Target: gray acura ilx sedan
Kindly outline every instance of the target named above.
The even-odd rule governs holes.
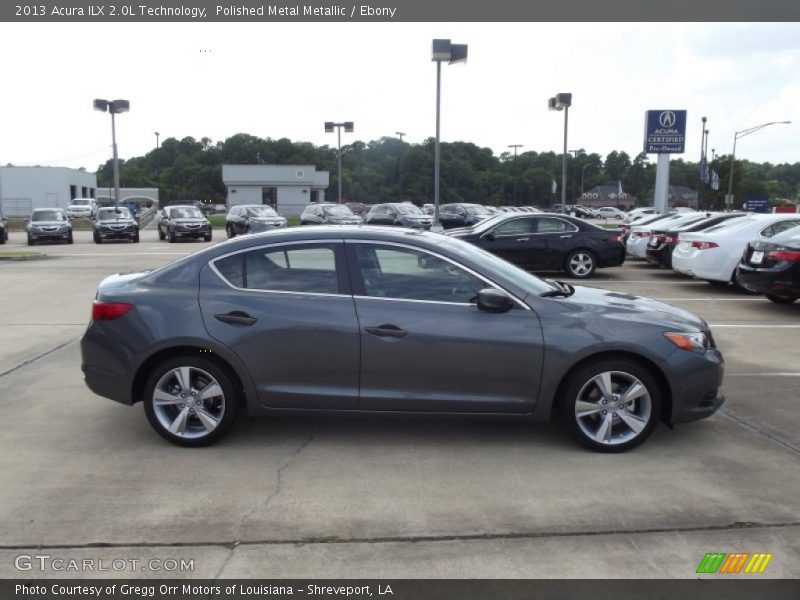
[[[720,393],[724,363],[705,321],[690,312],[643,297],[540,279],[471,244],[436,233],[387,228],[319,226],[280,230],[232,239],[150,272],[109,276],[98,287],[91,322],[82,340],[82,367],[88,387],[96,393],[130,406],[141,401],[151,425],[165,439],[183,446],[207,445],[224,436],[242,410],[254,415],[324,411],[506,415],[540,421],[559,415],[579,442],[596,451],[621,452],[641,444],[661,421],[672,425],[711,416],[725,400]]]

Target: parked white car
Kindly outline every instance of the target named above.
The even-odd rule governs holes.
[[[692,215],[684,214],[652,215],[642,219],[638,222],[633,223],[630,228],[626,242],[626,251],[629,256],[642,259],[646,258],[647,245],[651,234],[651,229],[655,227],[662,229],[680,225],[688,221],[693,217],[698,220],[704,217],[706,213],[697,213]]]
[[[744,217],[733,219],[703,231],[679,234],[678,243],[672,255],[672,266],[675,271],[714,283],[735,283],[734,276],[736,267],[740,260],[748,242],[755,240],[766,240],[777,234],[800,225],[800,214],[751,214]]]
[[[91,218],[97,214],[98,206],[95,200],[91,198],[74,198],[66,208],[66,213],[69,218]]]
[[[611,218],[622,219],[625,217],[625,213],[619,209],[614,207],[599,207],[595,212],[599,218]]]
[[[633,209],[626,214],[623,220],[624,223],[630,223],[640,219],[647,215],[651,215],[655,214],[655,208],[651,207],[641,207]]]

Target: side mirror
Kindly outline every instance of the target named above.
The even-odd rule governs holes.
[[[494,233],[490,232],[487,232],[483,237],[485,240],[490,241],[495,241],[496,237]]]
[[[477,308],[487,312],[500,313],[506,312],[512,308],[514,303],[511,297],[503,291],[495,288],[486,288],[478,292],[477,299]]]

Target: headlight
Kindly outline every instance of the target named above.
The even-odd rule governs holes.
[[[709,338],[704,332],[667,332],[663,334],[667,339],[680,348],[687,351],[704,352],[712,347]]]

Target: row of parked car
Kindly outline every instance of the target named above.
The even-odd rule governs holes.
[[[646,260],[652,264],[700,279],[715,285],[734,285],[742,290],[764,294],[770,300],[777,303],[793,303],[800,295],[800,214],[764,214],[737,212],[727,213],[699,212],[684,212],[664,215],[644,215],[623,228],[622,235],[629,256]]]
[[[45,242],[64,241],[71,245],[74,241],[72,224],[67,212],[63,209],[57,208],[34,209],[26,224],[27,245],[31,246],[37,243]],[[139,226],[128,208],[124,207],[99,207],[95,214],[91,216],[94,242],[98,244],[110,239],[126,239],[135,243],[139,243]],[[4,225],[5,242],[8,238],[7,230]]]

